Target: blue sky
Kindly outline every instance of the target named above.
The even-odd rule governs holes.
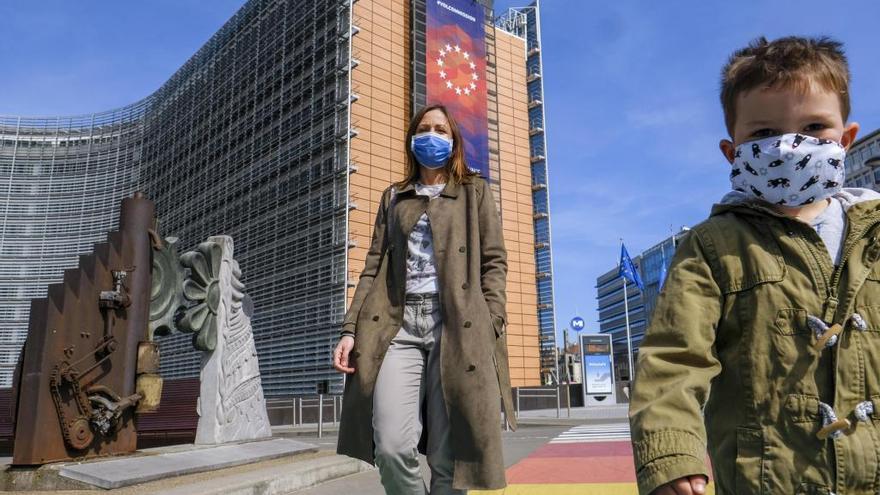
[[[880,128],[880,67],[875,34],[880,24],[880,1],[862,0],[842,4],[814,1],[757,1],[600,2],[581,0],[542,0],[546,104],[558,325],[563,328],[577,311],[588,321],[587,330],[596,329],[595,277],[616,266],[621,237],[632,254],[648,248],[670,233],[670,228],[694,224],[705,218],[711,205],[728,189],[727,167],[716,147],[725,134],[717,94],[719,70],[730,52],[757,36],[829,35],[845,42],[853,74],[851,119],[860,122],[864,131]],[[0,58],[4,69],[0,78],[0,114],[47,115],[90,113],[126,105],[154,91],[210,37],[242,4],[242,0],[154,0],[146,2],[91,1],[87,2],[17,0],[0,2]],[[499,10],[526,1],[496,0]]]

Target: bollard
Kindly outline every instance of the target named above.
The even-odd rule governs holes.
[[[318,402],[318,438],[323,438],[323,403],[324,395],[319,393]]]
[[[571,416],[571,411],[570,388],[570,384],[566,383],[566,395],[567,413],[567,417],[570,418]]]
[[[332,407],[333,415],[333,425],[337,427],[337,396],[333,396],[333,409]]]
[[[292,426],[296,426],[297,422],[296,407],[296,399],[294,396],[291,401],[291,408],[292,420],[291,422]]]
[[[519,417],[519,412],[521,407],[520,400],[520,392],[519,388],[515,388],[514,391],[516,395],[515,409],[514,413],[516,418],[518,419]]]
[[[299,421],[299,426],[303,426],[303,418],[302,411],[303,409],[302,404],[302,400],[304,400],[300,397],[295,399],[298,403],[298,412],[297,417]]]
[[[560,406],[561,408],[560,399],[560,393],[561,385],[557,383],[556,389],[556,393],[557,413],[557,418],[560,418]]]

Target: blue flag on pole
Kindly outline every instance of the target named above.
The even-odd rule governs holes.
[[[659,289],[662,289],[666,279],[667,275],[667,268],[666,264],[667,264],[665,253],[663,253],[660,270],[659,281]]]
[[[621,245],[621,254],[619,266],[619,275],[629,281],[637,285],[640,290],[644,291],[644,286],[639,273],[632,261],[623,243]]]

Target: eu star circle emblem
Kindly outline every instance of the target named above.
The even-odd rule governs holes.
[[[438,51],[439,57],[435,60],[438,73],[446,89],[453,92],[458,96],[462,96],[467,97],[477,90],[477,86],[479,79],[477,72],[477,66],[471,54],[458,45],[453,45],[448,43]],[[447,66],[456,67],[466,64],[467,67],[459,77],[451,77],[451,75],[447,70]]]

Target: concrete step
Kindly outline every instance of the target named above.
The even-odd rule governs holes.
[[[109,459],[92,460],[82,463],[65,463],[58,466],[58,472],[60,476],[107,489],[129,486],[194,473],[206,472],[278,458],[316,452],[318,448],[314,445],[289,439],[268,438],[252,441],[238,442],[216,445],[185,445],[143,450],[134,455],[117,456]]]
[[[82,495],[93,495],[101,493],[117,495],[142,495],[146,494],[185,495],[205,494],[210,495],[275,495],[288,494],[340,478],[375,469],[368,464],[358,460],[324,451],[299,454],[214,470],[176,476],[172,475],[148,482],[107,490],[58,475],[59,466],[46,466],[27,473],[5,472],[6,481],[0,490],[9,490],[14,493]],[[128,456],[141,459],[145,457]]]
[[[193,494],[214,495],[273,495],[288,494],[335,479],[374,469],[370,464],[344,456],[328,454],[310,459],[259,467],[249,471],[225,476],[219,476],[197,483],[190,483],[172,488],[149,492],[158,495],[189,495]]]

